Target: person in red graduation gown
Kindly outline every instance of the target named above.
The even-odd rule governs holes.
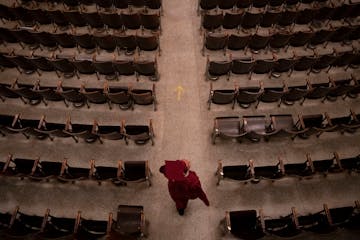
[[[188,200],[193,199],[200,198],[205,204],[205,205],[209,206],[209,202],[206,195],[202,189],[200,181],[198,177],[194,171],[190,171],[190,162],[187,160],[182,160],[170,161],[166,160],[164,165],[160,168],[160,172],[163,173],[168,180],[168,188],[171,198],[175,201],[177,209],[180,215],[184,215],[184,211],[187,206]]]

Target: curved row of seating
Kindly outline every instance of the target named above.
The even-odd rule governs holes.
[[[150,177],[151,173],[148,161],[124,161],[126,162],[118,161],[117,167],[107,166],[98,166],[95,164],[95,160],[91,160],[89,167],[74,167],[70,166],[68,160],[64,159],[62,162],[58,162],[42,160],[39,158],[34,159],[18,158],[14,158],[12,154],[9,154],[7,158],[6,162],[0,162],[1,171],[0,176],[19,177],[22,179],[26,178],[37,181],[55,179],[63,183],[68,182],[73,182],[83,180],[95,180],[100,184],[106,181],[113,183],[116,185],[125,185],[132,182],[139,182],[146,181],[150,187],[151,185]]]
[[[70,117],[68,117],[66,123],[50,122],[46,121],[45,114],[39,119],[30,119],[22,118],[21,114],[11,115],[0,114],[0,135],[5,136],[8,134],[15,134],[22,133],[28,140],[31,136],[41,140],[48,138],[52,141],[56,138],[67,138],[71,137],[77,143],[79,138],[83,139],[86,143],[93,143],[98,140],[102,145],[103,139],[112,140],[124,140],[127,145],[130,139],[137,144],[142,145],[146,143],[150,140],[153,146],[154,133],[152,120],[149,121],[149,125],[143,125],[127,124],[123,119],[120,124],[106,125],[101,125],[95,119],[92,124],[76,124],[72,123]]]
[[[254,104],[256,109],[260,102],[267,103],[276,103],[279,108],[283,102],[286,105],[292,105],[299,100],[301,106],[305,101],[307,99],[321,99],[322,103],[326,100],[335,101],[341,96],[344,100],[346,97],[355,98],[360,94],[360,83],[354,76],[352,79],[332,80],[330,77],[330,81],[326,83],[311,83],[308,79],[306,85],[297,85],[289,86],[285,81],[283,87],[263,87],[263,83],[261,81],[259,87],[240,87],[234,86],[234,89],[213,89],[211,82],[210,86],[210,90],[208,102],[208,107],[209,111],[212,103],[222,105],[231,104],[233,110],[236,102],[243,108],[247,108]]]
[[[76,7],[82,4],[85,5],[91,5],[95,4],[99,7],[104,8],[118,8],[122,9],[127,8],[130,6],[139,7],[147,7],[151,9],[157,9],[161,8],[162,4],[162,0],[58,0],[54,1],[38,0],[21,0],[22,3],[27,4],[31,3],[35,4],[44,2],[50,5],[55,3],[59,4],[63,3],[64,4],[68,7]]]
[[[90,239],[94,240],[107,238],[108,240],[123,239],[133,236],[140,237],[146,234],[146,227],[143,206],[123,205],[118,205],[117,219],[114,220],[113,213],[109,212],[107,220],[97,220],[86,218],[83,212],[79,211],[71,217],[58,216],[50,214],[50,209],[46,209],[44,216],[28,214],[24,212],[20,211],[20,207],[16,206],[12,212],[0,212],[0,238],[3,239]]]
[[[268,117],[264,115],[254,115],[242,116],[242,118],[236,116],[216,117],[214,120],[214,124],[212,134],[212,143],[215,144],[217,137],[235,139],[240,142],[243,140],[247,139],[253,142],[259,142],[262,138],[266,141],[273,139],[291,138],[293,141],[297,136],[303,139],[307,139],[314,134],[318,137],[325,132],[354,133],[360,126],[360,114],[356,114],[354,111],[350,110],[350,114],[346,116],[338,116],[330,117],[329,113],[320,114],[298,115],[297,120],[290,114],[272,114]]]
[[[245,50],[245,54],[249,47],[255,54],[257,50],[270,48],[274,52],[275,52],[284,47],[286,52],[290,46],[295,47],[299,47],[303,46],[306,48],[315,49],[317,45],[323,45],[324,48],[330,42],[339,42],[349,45],[355,40],[360,39],[360,26],[344,26],[337,28],[331,28],[318,30],[300,31],[278,31],[266,33],[244,34],[240,34],[234,33],[228,34],[224,32],[208,32],[204,33],[202,52],[204,56],[205,49],[214,51],[219,50],[226,51],[226,49],[237,51],[238,50]]]
[[[160,48],[159,35],[150,33],[134,34],[126,34],[122,33],[118,34],[105,34],[101,33],[87,34],[89,33],[79,34],[76,33],[70,34],[62,32],[55,33],[32,31],[21,29],[12,29],[0,28],[0,40],[6,47],[8,43],[19,43],[23,50],[27,45],[32,51],[38,48],[42,49],[45,48],[50,51],[54,51],[58,49],[61,53],[63,48],[77,48],[79,53],[83,48],[87,53],[91,53],[97,50],[98,52],[102,49],[108,52],[114,52],[116,49],[119,54],[124,51],[125,55],[133,55],[137,50],[139,55],[143,51],[158,51],[160,56]]]
[[[269,8],[285,6],[288,7],[297,7],[300,3],[305,4],[327,4],[332,5],[331,1],[325,0],[199,0],[199,10],[209,10],[217,8],[225,10],[235,8],[250,8],[254,7],[257,8],[262,8],[264,7]],[[351,2],[345,4],[349,5],[348,8],[351,6]]]
[[[135,57],[134,60],[115,60],[109,61],[97,60],[95,55],[91,57],[76,56],[72,58],[58,55],[51,57],[43,57],[31,55],[32,56],[24,56],[0,53],[0,66],[4,68],[15,68],[22,74],[31,74],[35,72],[40,76],[42,75],[41,71],[50,72],[55,72],[59,79],[62,75],[66,78],[73,77],[75,74],[78,79],[80,78],[79,74],[95,74],[100,81],[100,74],[105,75],[108,80],[118,79],[122,75],[130,76],[135,74],[138,81],[140,76],[140,75],[147,76],[152,81],[156,81],[159,79],[159,75],[157,67],[157,57],[153,60],[137,60]]]
[[[344,9],[343,5],[336,7],[329,7],[329,6],[317,8],[295,9],[289,8],[271,9],[260,11],[242,10],[242,9],[227,11],[207,11],[203,12],[201,22],[202,28],[209,30],[214,30],[221,27],[227,29],[240,28],[244,30],[254,28],[261,26],[266,28],[275,26],[282,27],[291,26],[295,24],[306,25],[311,24],[315,26],[320,26],[325,23],[326,26],[330,20],[339,20],[347,18],[351,19],[359,16],[360,8],[360,4],[353,4],[351,9]]]
[[[221,180],[228,179],[238,181],[245,183],[251,182],[252,183],[258,183],[262,180],[269,180],[273,181],[279,179],[287,177],[306,178],[311,178],[316,174],[321,174],[325,175],[333,173],[352,172],[360,172],[360,155],[347,158],[340,158],[338,153],[334,152],[332,157],[328,159],[314,160],[311,158],[310,153],[306,154],[306,161],[298,163],[290,163],[284,164],[283,160],[279,158],[277,163],[273,165],[259,166],[254,166],[254,160],[249,160],[248,165],[235,165],[223,166],[222,160],[218,162],[218,166],[216,174],[218,179],[216,184],[219,185]]]
[[[205,76],[206,74],[206,79],[213,80],[217,80],[221,76],[226,76],[228,81],[231,75],[248,74],[248,79],[251,79],[252,73],[261,74],[268,74],[269,77],[280,77],[282,73],[286,73],[290,77],[293,71],[306,71],[307,76],[311,72],[316,74],[324,70],[327,72],[333,67],[344,67],[345,69],[349,68],[358,68],[360,61],[360,56],[359,52],[350,51],[346,52],[340,52],[334,51],[333,53],[320,55],[314,50],[313,55],[297,56],[296,52],[294,52],[292,57],[288,58],[278,58],[274,53],[272,59],[259,59],[255,60],[252,56],[232,59],[231,54],[228,59],[220,60],[211,60],[207,56],[207,62]]]
[[[124,30],[129,29],[147,29],[157,31],[161,29],[160,11],[154,10],[151,11],[147,10],[136,11],[130,10],[122,10],[121,13],[116,12],[100,11],[87,12],[80,10],[68,10],[32,8],[29,9],[21,6],[15,7],[8,7],[0,4],[0,18],[12,21],[21,21],[24,26],[29,27],[35,26],[39,24],[55,24],[61,28],[78,27],[86,27],[86,26],[100,30],[106,30],[106,28],[120,29]]]
[[[355,201],[355,206],[350,206],[329,208],[327,204],[323,204],[323,209],[315,213],[308,213],[300,214],[297,212],[295,207],[292,207],[290,215],[284,216],[279,216],[278,218],[268,217],[264,215],[264,212],[261,208],[258,212],[255,210],[227,211],[225,214],[225,219],[222,221],[224,225],[225,233],[230,233],[235,236],[242,239],[259,239],[266,236],[272,236],[284,238],[289,238],[297,236],[305,232],[310,232],[320,234],[331,233],[338,229],[345,229],[349,231],[356,231],[360,226],[360,205],[359,201]],[[309,238],[305,234],[304,238]]]
[[[110,111],[112,108],[112,104],[117,104],[121,110],[134,109],[134,104],[143,105],[152,105],[155,112],[157,108],[157,103],[155,89],[155,84],[153,84],[152,89],[139,89],[131,87],[110,87],[107,82],[104,84],[104,88],[87,88],[82,84],[80,88],[72,87],[63,87],[60,81],[57,87],[49,86],[41,86],[38,80],[34,85],[26,84],[21,84],[16,81],[11,85],[0,83],[0,98],[3,102],[7,98],[18,98],[26,104],[35,105],[43,102],[47,107],[49,101],[59,102],[63,101],[67,108],[71,102],[74,107],[81,107],[85,105],[90,109],[90,103],[95,104],[108,104]]]

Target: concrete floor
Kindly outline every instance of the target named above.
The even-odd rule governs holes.
[[[236,182],[224,181],[217,187],[215,174],[218,160],[222,159],[225,165],[244,164],[250,159],[254,159],[256,165],[266,165],[275,163],[278,156],[282,156],[285,162],[303,162],[308,151],[315,160],[330,157],[333,151],[338,151],[341,157],[353,156],[360,153],[360,133],[351,134],[325,133],[318,140],[314,137],[307,140],[296,139],[294,142],[289,139],[256,143],[241,143],[219,140],[216,145],[212,145],[210,136],[214,117],[218,116],[281,113],[309,113],[328,112],[331,116],[346,115],[351,107],[355,112],[360,112],[360,99],[339,99],[335,102],[306,101],[304,105],[284,106],[278,107],[274,104],[260,104],[258,109],[252,108],[245,110],[237,106],[232,111],[230,106],[213,106],[209,112],[206,103],[209,92],[209,83],[204,80],[206,58],[201,55],[202,37],[199,32],[200,20],[196,13],[197,1],[187,0],[179,1],[163,0],[164,11],[161,40],[162,55],[158,60],[160,75],[160,81],[156,83],[158,103],[158,111],[154,112],[150,106],[136,106],[134,111],[109,110],[106,105],[92,105],[90,109],[84,108],[79,109],[67,108],[61,103],[50,103],[47,107],[41,104],[34,106],[23,105],[19,100],[9,100],[0,103],[0,112],[14,114],[20,112],[27,117],[39,118],[42,114],[46,114],[48,121],[64,121],[67,115],[71,115],[73,122],[88,123],[95,119],[102,123],[116,123],[123,119],[130,123],[147,123],[149,119],[153,119],[155,132],[155,145],[138,146],[131,142],[127,147],[124,142],[112,141],[90,144],[80,142],[76,145],[71,139],[56,139],[52,142],[31,139],[27,140],[20,135],[8,136],[0,139],[0,157],[4,160],[10,151],[16,157],[34,158],[38,156],[43,160],[60,161],[66,156],[72,165],[87,166],[90,159],[94,159],[98,165],[115,166],[118,160],[149,160],[153,175],[152,179],[153,185],[149,188],[145,184],[132,184],[126,187],[117,187],[110,184],[98,185],[94,182],[79,182],[75,184],[61,184],[55,181],[43,183],[0,177],[0,211],[9,211],[19,204],[21,211],[31,214],[41,215],[50,207],[52,215],[72,217],[81,209],[84,218],[106,219],[108,212],[116,212],[118,204],[143,205],[146,218],[149,222],[148,239],[197,240],[228,239],[232,236],[222,236],[219,224],[225,215],[225,211],[255,209],[263,209],[265,215],[275,217],[288,214],[293,206],[302,214],[319,211],[325,202],[331,207],[353,205],[355,200],[360,199],[359,174],[337,174],[326,177],[318,176],[310,180],[284,179],[272,183],[264,181],[257,184],[244,185]],[[192,168],[199,176],[210,203],[210,207],[206,207],[200,200],[190,201],[184,216],[179,216],[168,193],[166,180],[158,171],[165,159],[191,159]],[[265,76],[254,76],[250,82],[242,76],[233,77],[228,83],[224,78],[214,83],[214,89],[232,87],[234,81],[239,85],[258,85],[258,80],[262,80],[267,84],[279,84],[283,78],[272,81]],[[30,76],[21,76],[13,70],[5,70],[1,75],[2,82],[10,82],[17,78],[32,82],[40,78],[34,74]],[[148,79],[143,78],[137,83],[134,77],[126,77],[117,82],[111,82],[111,85],[125,85],[131,83],[140,88],[152,86]],[[103,81],[98,81],[95,76],[83,76],[80,80],[74,79],[65,80],[67,84],[79,86],[81,81],[93,86],[102,86]],[[321,237],[321,239],[357,239],[358,235],[339,230],[331,235]],[[349,70],[345,72],[334,68],[328,73],[335,78],[352,73],[359,77],[360,70]],[[54,73],[45,73],[39,80],[56,85],[58,80]],[[294,73],[288,81],[302,81],[306,77],[304,73]],[[310,74],[310,80],[319,81],[327,78],[328,74]],[[320,237],[304,234],[295,239],[320,239]],[[181,87],[183,92],[177,93]]]

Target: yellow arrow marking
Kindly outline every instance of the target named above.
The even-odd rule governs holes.
[[[176,87],[177,97],[177,101],[180,101],[181,97],[181,95],[184,91],[184,88],[180,85]]]

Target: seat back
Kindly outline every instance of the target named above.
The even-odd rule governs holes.
[[[248,34],[243,36],[244,35],[231,34],[228,39],[228,41],[227,45],[228,49],[233,50],[237,50],[244,49],[248,44],[251,38],[251,35]]]
[[[280,100],[284,93],[283,88],[266,88],[265,87],[264,92],[259,98],[260,101],[265,102],[276,102]]]
[[[260,89],[262,88],[239,88],[238,93],[236,97],[238,103],[243,104],[247,104],[251,103],[256,102],[259,97],[262,93],[263,91]]]
[[[233,90],[214,90],[213,92],[212,99],[211,99],[213,103],[218,104],[228,104],[233,102],[236,94],[237,93]]]
[[[238,134],[243,131],[242,130],[242,129],[239,117],[217,117],[215,121],[216,121],[217,127],[221,135],[222,134],[232,136],[240,135]]]
[[[226,178],[237,180],[247,180],[251,178],[250,169],[251,168],[247,165],[238,165],[236,166],[224,166],[222,169],[223,177]]]
[[[146,161],[125,161],[123,167],[123,176],[122,176],[125,180],[130,181],[146,180],[148,176],[147,175]]]
[[[151,90],[133,89],[131,91],[131,98],[133,99],[134,103],[141,105],[145,105],[152,104],[154,100],[153,91]]]
[[[144,227],[145,221],[143,213],[143,206],[142,206],[141,206],[119,205],[118,208],[116,224],[115,223],[114,230],[117,232],[124,235],[130,235],[134,236],[141,235]]]
[[[231,68],[232,63],[229,61],[209,61],[208,66],[208,73],[212,76],[220,76],[228,74]]]
[[[229,213],[230,215],[231,233],[237,237],[248,239],[256,239],[264,235],[258,220],[256,210],[244,210],[242,211],[232,211]]]

